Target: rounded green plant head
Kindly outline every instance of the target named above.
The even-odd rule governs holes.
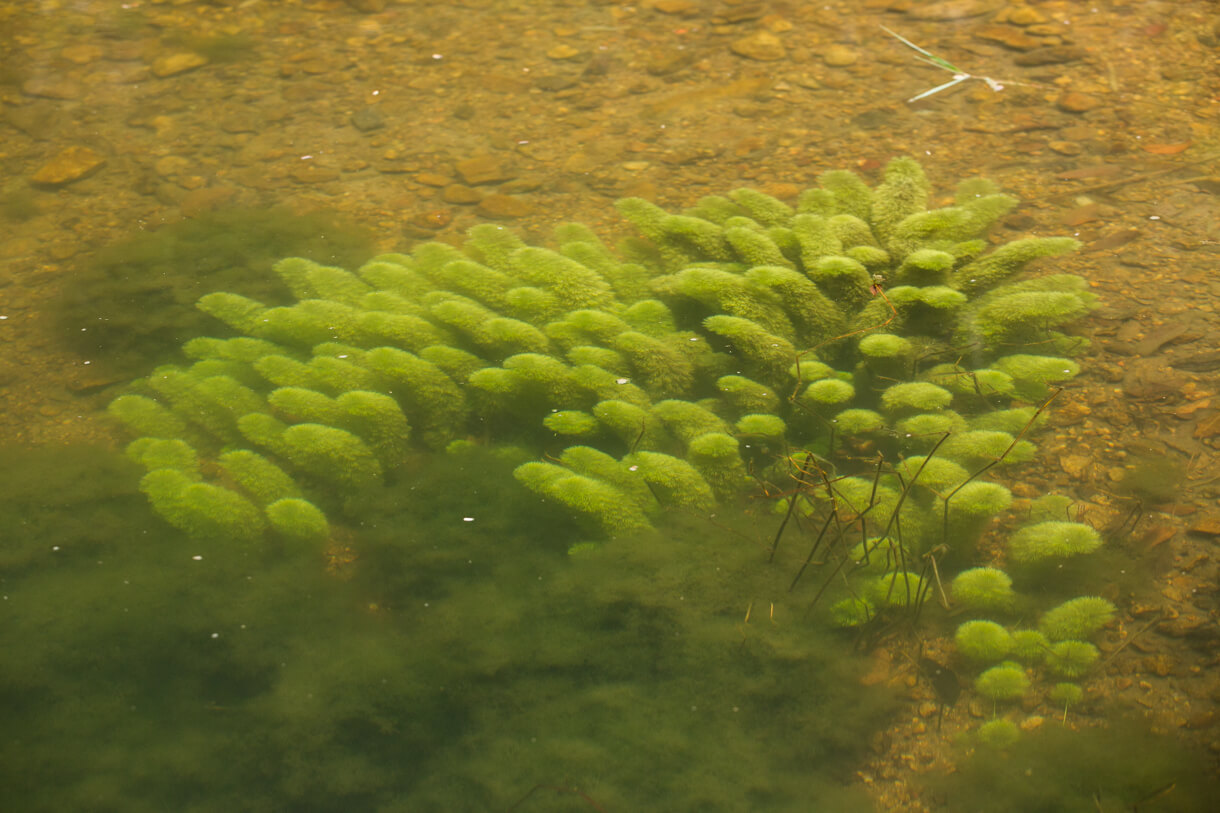
[[[972,620],[961,624],[955,632],[954,639],[958,652],[968,659],[982,663],[996,662],[1008,655],[1012,648],[1012,637],[1004,627],[995,622],[984,620]]]
[[[900,607],[914,606],[918,600],[924,587],[924,582],[917,573],[900,571],[886,574],[878,578],[871,588],[871,593],[878,604]]]
[[[986,670],[975,679],[974,688],[982,696],[995,701],[1020,699],[1029,689],[1030,681],[1024,670],[1020,665],[1010,662],[1006,662]]]
[[[783,437],[786,430],[786,425],[783,419],[778,416],[770,414],[749,414],[741,417],[735,424],[736,431],[744,438],[752,436],[770,439],[779,439]]]
[[[600,429],[600,423],[593,415],[579,410],[560,410],[547,415],[543,420],[543,424],[554,433],[561,435],[575,437],[587,437],[597,434]]]
[[[1011,656],[1024,663],[1034,665],[1042,663],[1047,657],[1051,649],[1050,641],[1038,630],[1017,630],[1012,632],[1012,644]]]
[[[1047,659],[1047,667],[1055,674],[1068,678],[1078,678],[1086,674],[1099,658],[1100,654],[1098,649],[1090,643],[1079,641],[1062,641],[1053,645]]]
[[[881,399],[882,407],[888,412],[896,414],[917,413],[932,413],[947,408],[953,400],[952,393],[941,387],[925,382],[907,382],[888,387],[882,394]]]
[[[1062,682],[1055,685],[1048,694],[1048,699],[1056,703],[1068,706],[1079,704],[1084,699],[1084,691],[1078,684],[1067,682]]]
[[[265,511],[271,527],[289,541],[316,545],[320,545],[326,542],[329,536],[329,527],[325,516],[314,504],[299,498],[282,498],[268,505]]]
[[[1039,629],[1050,641],[1081,640],[1088,640],[1114,619],[1116,608],[1112,603],[1100,597],[1083,596],[1068,601],[1044,613],[1039,621]]]
[[[1098,549],[1102,543],[1102,538],[1095,529],[1082,523],[1059,521],[1046,521],[1022,528],[1009,539],[1009,555],[1012,561],[1021,564],[1035,564],[1048,560],[1090,553]]]
[[[1020,728],[1014,723],[1006,719],[996,719],[983,724],[976,732],[976,736],[979,743],[993,748],[1006,748],[1016,743],[1020,738]]]
[[[938,457],[912,456],[903,460],[897,467],[906,483],[912,482],[938,492],[948,491],[964,482],[970,476],[965,469],[956,463]]]
[[[909,354],[912,348],[912,343],[904,337],[891,334],[878,333],[867,336],[860,340],[858,350],[867,357],[880,359],[901,358]]]
[[[872,603],[863,598],[851,597],[840,600],[831,606],[830,613],[832,621],[836,626],[845,627],[854,627],[866,624],[876,617],[876,610]]]
[[[1005,510],[1012,504],[1012,493],[1001,484],[980,480],[974,480],[964,485],[953,494],[950,503],[950,517],[965,515],[972,518],[986,518],[991,517]]]
[[[950,591],[953,601],[972,611],[981,612],[1006,612],[1012,609],[1016,599],[1016,595],[1012,587],[1012,580],[1007,574],[997,568],[987,567],[979,567],[960,572],[952,581]]]
[[[851,401],[855,395],[855,389],[851,384],[836,378],[828,378],[815,381],[807,387],[801,397],[803,401],[815,406],[834,406]]]
[[[873,410],[853,408],[842,411],[835,415],[831,422],[841,434],[852,436],[874,432],[884,428],[885,424],[884,418]]]

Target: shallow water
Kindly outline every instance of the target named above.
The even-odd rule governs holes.
[[[974,794],[1039,749],[1058,755],[1060,728],[1080,728],[1081,771],[1046,780],[1067,810],[1091,780],[1098,798],[1148,809],[1189,810],[1216,774],[1215,573],[1218,414],[1216,130],[1220,25],[1213,3],[953,3],[471,2],[467,3],[11,3],[1,12],[4,183],[0,187],[0,387],[6,468],[0,493],[3,733],[0,760],[12,810],[1021,810]],[[463,458],[417,452],[389,485],[351,508],[328,552],[199,543],[165,525],[138,491],[141,470],[121,456],[128,437],[103,412],[128,381],[179,357],[180,342],[209,328],[192,303],[215,289],[289,301],[269,272],[272,261],[294,253],[346,267],[432,239],[458,244],[469,225],[494,220],[543,245],[558,222],[583,221],[609,241],[628,233],[611,201],[638,195],[673,209],[746,185],[790,201],[827,169],[852,168],[874,184],[882,164],[903,153],[920,158],[942,206],[957,179],[981,174],[1024,202],[995,229],[1000,238],[1073,235],[1085,245],[1053,268],[1085,276],[1102,305],[1075,330],[1091,340],[1080,375],[1055,400],[1034,461],[1003,476],[1020,500],[1067,493],[1076,517],[1110,533],[1107,552],[1077,576],[1119,607],[1081,707],[1063,711],[1039,694],[1006,711],[1027,736],[987,774],[970,734],[996,710],[967,693],[942,715],[920,657],[951,661],[953,622],[939,611],[862,637],[831,629],[809,609],[814,582],[794,597],[785,591],[806,550],[793,544],[765,563],[779,518],[750,501],[709,516],[673,515],[649,531],[588,552],[589,529],[517,485],[508,460],[476,451]],[[1086,732],[1111,726],[1123,736],[1111,756],[1165,751],[1168,731],[1182,752],[1126,784],[1103,772],[1105,737]],[[881,24],[966,71],[1002,79],[1000,91],[975,78],[908,104],[951,77],[881,30]]]

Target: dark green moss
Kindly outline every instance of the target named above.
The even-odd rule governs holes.
[[[193,307],[202,295],[219,290],[239,293],[276,305],[292,299],[269,268],[283,256],[298,255],[326,264],[351,266],[363,262],[376,251],[371,233],[335,214],[319,213],[299,215],[282,208],[258,209],[240,208],[223,209],[128,236],[87,257],[55,314],[63,337],[72,349],[116,375],[137,375],[157,361],[174,357],[174,346],[203,333],[215,333],[215,322]]]
[[[1212,809],[1216,784],[1201,756],[1170,736],[1152,733],[1141,720],[1115,718],[1102,727],[1075,732],[1058,725],[1048,725],[1026,735],[1003,752],[983,748],[960,761],[957,772],[928,779],[935,808],[953,813],[1048,813],[1061,811],[1138,810],[1144,813],[1188,813]]]
[[[38,214],[39,210],[37,205],[35,192],[27,188],[19,188],[5,191],[0,198],[0,214],[8,221],[20,223],[31,219]]]
[[[159,811],[178,809],[260,811],[507,811],[537,784],[546,787],[519,810],[582,810],[580,796],[553,790],[575,787],[606,810],[808,811],[811,804],[849,813],[871,809],[861,793],[847,788],[875,730],[891,709],[887,694],[859,686],[860,665],[847,643],[827,634],[796,605],[764,609],[786,575],[761,566],[755,549],[734,533],[711,534],[704,523],[680,518],[660,531],[569,557],[577,526],[516,484],[508,473],[513,464],[478,449],[465,455],[420,457],[378,501],[360,506],[364,524],[343,536],[360,557],[345,580],[328,574],[318,551],[293,554],[270,545],[214,550],[167,529],[142,505],[129,464],[102,450],[6,451],[9,471],[0,478],[0,511],[8,528],[32,530],[17,541],[6,535],[0,648],[19,655],[0,662],[0,779],[11,809]]]

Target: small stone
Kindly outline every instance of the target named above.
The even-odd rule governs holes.
[[[1220,412],[1216,412],[1200,420],[1192,433],[1192,437],[1196,439],[1211,438],[1220,435]]]
[[[652,4],[653,9],[661,13],[678,16],[693,16],[699,12],[699,6],[692,0],[655,0]]]
[[[30,78],[22,83],[22,92],[30,96],[67,100],[78,99],[84,95],[84,87],[78,82],[67,78],[52,76]]]
[[[1188,531],[1195,534],[1210,536],[1220,536],[1220,515],[1204,515],[1193,522]]]
[[[1027,732],[1035,730],[1041,727],[1044,722],[1044,718],[1039,715],[1034,715],[1027,718],[1020,723],[1019,726],[1021,730]]]
[[[1051,141],[1048,145],[1054,152],[1064,155],[1073,156],[1081,154],[1084,148],[1077,142],[1065,141]]]
[[[369,106],[362,109],[353,114],[350,120],[353,127],[362,132],[367,132],[381,128],[385,126],[384,118],[376,107]]]
[[[1076,91],[1069,91],[1061,96],[1056,104],[1060,110],[1073,113],[1084,113],[1101,107],[1104,103],[1100,98]]]
[[[62,185],[83,178],[99,168],[106,162],[105,157],[88,147],[72,146],[61,151],[34,174],[33,181],[40,184],[53,185]]]
[[[917,4],[907,10],[905,14],[917,20],[948,21],[962,19],[983,15],[994,11],[1002,5],[1002,0],[941,0],[941,2],[925,3]]]
[[[832,67],[845,67],[856,63],[859,58],[859,54],[853,49],[847,46],[840,44],[832,44],[822,52],[822,59],[825,64]]]
[[[569,60],[580,56],[583,52],[578,49],[565,43],[561,43],[548,49],[545,54],[549,59],[556,60]]]
[[[534,212],[536,207],[529,201],[522,198],[493,192],[482,199],[477,208],[478,213],[483,216],[494,219],[510,219],[528,216]]]
[[[101,58],[104,52],[100,45],[80,43],[67,46],[61,50],[61,56],[68,61],[80,65],[84,65],[95,61]]]
[[[1086,471],[1090,463],[1090,457],[1082,455],[1064,455],[1059,458],[1061,467],[1072,479],[1079,479]]]
[[[768,31],[761,31],[735,41],[729,46],[732,52],[743,57],[759,61],[777,61],[786,58],[786,52],[780,38]]]
[[[649,54],[645,68],[651,76],[665,76],[677,72],[695,63],[699,57],[698,52],[691,50],[685,50],[674,48],[653,49]]]
[[[411,217],[409,222],[413,225],[424,229],[433,230],[441,230],[452,222],[453,214],[451,210],[445,209],[439,209],[415,214]]]
[[[1062,64],[1083,59],[1086,55],[1086,51],[1082,48],[1075,46],[1047,46],[1018,55],[1014,59],[1015,64],[1027,67],[1055,64]]]
[[[443,200],[448,203],[462,205],[478,204],[483,198],[482,194],[477,190],[461,184],[449,184],[443,188],[442,196]]]
[[[502,182],[515,176],[512,172],[506,171],[497,159],[489,155],[482,155],[456,162],[456,169],[463,181],[469,185],[477,185]]]
[[[973,32],[973,36],[978,39],[997,43],[1009,49],[1020,51],[1030,51],[1041,46],[1041,42],[1016,28],[1002,25],[988,25],[979,27]]]
[[[1163,653],[1142,659],[1142,665],[1145,672],[1151,673],[1161,677],[1169,676],[1174,670],[1175,663],[1172,657]]]
[[[160,78],[164,78],[193,70],[208,63],[208,58],[195,52],[180,52],[157,58],[151,65],[151,70],[154,75]]]
[[[1005,20],[1011,24],[1021,26],[1027,26],[1047,23],[1050,20],[1044,15],[1035,9],[1028,6],[1018,6],[1008,11]]]

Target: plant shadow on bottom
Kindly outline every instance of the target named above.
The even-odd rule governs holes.
[[[1139,811],[1143,813],[1191,813],[1213,809],[1220,784],[1202,757],[1169,735],[1153,733],[1145,722],[1133,717],[1116,716],[1101,727],[1074,731],[1052,723],[1022,738],[1010,748],[998,749],[982,746],[959,762],[956,773],[926,779],[934,810],[955,813],[1054,813],[1061,811]]]
[[[11,488],[0,488],[0,511],[34,532],[0,546],[6,618],[0,646],[22,655],[0,663],[0,776],[12,809],[123,811],[471,811],[674,810],[707,811],[867,810],[868,802],[847,786],[873,735],[893,708],[887,693],[861,687],[850,644],[778,604],[773,618],[761,611],[773,588],[758,547],[680,516],[662,531],[568,555],[580,529],[516,485],[509,464],[494,459],[434,457],[364,508],[351,543],[360,558],[346,575],[328,574],[321,551],[253,550],[187,541],[152,518],[136,490],[137,473],[109,452],[9,451]]]

